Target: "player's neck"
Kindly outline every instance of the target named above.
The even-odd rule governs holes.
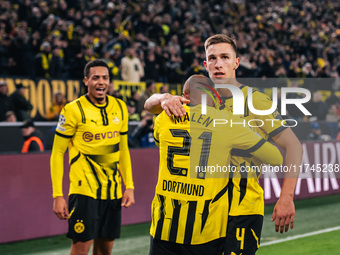
[[[88,93],[87,92],[87,96],[90,101],[95,105],[102,105],[106,104],[106,96],[103,98],[96,98],[91,95]]]

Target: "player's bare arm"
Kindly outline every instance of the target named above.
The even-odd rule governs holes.
[[[294,225],[295,211],[294,200],[293,202],[295,188],[299,172],[292,170],[292,172],[287,172],[284,179],[282,188],[280,196],[274,208],[271,221],[275,221],[275,231],[278,232],[283,233],[283,231],[287,232],[289,228],[293,229]],[[303,152],[302,147],[300,142],[293,132],[290,128],[288,128],[272,138],[280,147],[286,150],[285,163],[288,166],[292,166],[291,169],[299,169],[302,159]]]
[[[191,101],[181,96],[175,96],[168,93],[163,93],[165,94],[154,94],[149,98],[147,99],[145,103],[144,108],[152,113],[157,114],[161,113],[164,110],[167,114],[169,116],[173,115],[178,116],[183,116],[187,113],[186,112],[182,104],[183,103],[188,103]]]

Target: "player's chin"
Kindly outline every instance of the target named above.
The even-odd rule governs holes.
[[[105,101],[106,97],[106,92],[104,95],[100,94],[101,95],[95,95],[95,98],[97,102],[100,102]]]

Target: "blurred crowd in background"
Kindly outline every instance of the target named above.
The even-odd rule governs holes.
[[[283,77],[298,78],[340,78],[340,1],[322,0],[322,4],[307,0],[265,0],[261,1],[251,0],[208,1],[196,0],[181,1],[177,0],[85,0],[0,0],[0,75],[66,79],[83,79],[83,70],[86,63],[94,58],[103,58],[108,62],[112,79],[137,82],[141,81],[169,83],[183,83],[186,78],[194,74],[206,74],[203,64],[205,58],[204,41],[210,36],[217,33],[227,34],[236,40],[241,64],[237,71],[237,77],[279,78]],[[317,91],[314,95],[310,105],[317,121],[326,119],[328,114],[334,123],[340,120],[340,106],[338,98],[333,92],[328,101],[320,99]],[[150,114],[141,112],[139,99],[142,95],[133,95],[126,104],[133,108],[130,114],[134,120],[140,121]],[[59,110],[66,102],[59,94],[59,106],[51,111],[48,120],[56,120]],[[144,102],[154,91],[154,86],[149,85],[142,96]],[[291,112],[289,116],[302,121],[301,116],[296,116]],[[119,96],[119,91],[112,91],[113,95]],[[151,122],[144,119],[145,124]]]
[[[0,0],[0,27],[1,47],[0,74],[62,78],[83,79],[82,69],[85,63],[93,58],[105,58],[111,65],[113,78],[118,79],[126,78],[121,71],[122,58],[126,56],[139,59],[144,70],[142,80],[152,79],[159,82],[182,83],[184,79],[194,73],[204,72],[203,68],[204,52],[203,44],[206,38],[216,33],[227,34],[236,39],[241,63],[237,77],[339,77],[340,69],[340,1],[325,0],[320,4],[306,0],[285,1],[271,0],[258,1],[252,0],[211,1],[191,0],[186,1],[172,0],[146,1],[120,0],[11,0]]]

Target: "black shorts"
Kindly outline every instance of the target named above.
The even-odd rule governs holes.
[[[180,244],[172,242],[155,239],[151,236],[150,243],[150,250],[149,255],[222,255],[224,250],[225,238],[218,239],[202,244],[194,245],[184,244]]]
[[[225,251],[225,255],[230,255],[232,252],[236,254],[248,255],[252,255],[256,252],[259,247],[260,243],[261,232],[263,223],[263,215],[247,215],[245,216],[228,216],[228,223],[226,241]]]
[[[73,240],[86,241],[99,238],[115,239],[120,237],[121,221],[121,199],[107,200],[99,200],[83,195],[73,194],[69,196],[69,209],[70,217],[68,221],[68,230],[67,237],[73,239]]]

